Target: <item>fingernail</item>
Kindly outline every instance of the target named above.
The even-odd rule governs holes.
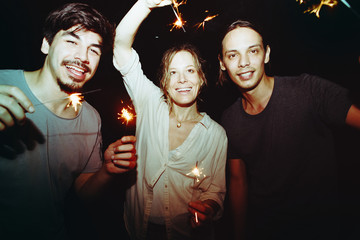
[[[33,113],[35,110],[33,106],[31,106],[28,108],[29,112]]]

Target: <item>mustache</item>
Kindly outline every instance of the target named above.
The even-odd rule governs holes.
[[[78,60],[64,60],[62,63],[62,65],[74,65],[79,67],[85,69],[86,72],[90,72],[91,70],[89,66]]]

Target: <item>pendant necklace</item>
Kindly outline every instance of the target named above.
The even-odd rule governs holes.
[[[198,119],[199,117],[200,116],[196,116],[195,118],[187,120],[181,121],[178,120],[175,114],[174,113],[175,117],[175,118],[177,122],[177,123],[176,127],[179,128],[181,128],[183,122],[194,121]]]

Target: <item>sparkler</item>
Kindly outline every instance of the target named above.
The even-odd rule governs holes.
[[[124,107],[121,111],[121,113],[118,113],[118,119],[122,119],[124,121],[121,123],[125,123],[126,121],[126,124],[134,118],[134,114],[133,114],[125,108]],[[129,106],[127,107],[131,110],[133,109]]]
[[[72,106],[76,112],[77,110],[77,106],[83,104],[81,103],[84,99],[84,97],[83,95],[96,92],[99,91],[101,91],[101,89],[95,89],[97,90],[92,90],[87,92],[81,93],[75,93],[71,94],[68,96],[67,97],[54,99],[39,103],[34,105],[35,106],[46,104],[52,102],[59,101],[67,99],[69,100],[69,103],[65,106],[68,107]]]
[[[186,0],[179,3],[176,2],[176,0],[172,0],[171,8],[172,8],[174,14],[177,19],[173,24],[173,26],[170,31],[171,31],[175,28],[182,28],[182,29],[185,33],[186,31],[184,27],[184,23],[186,23],[181,19],[181,15],[178,9],[179,6],[183,4],[186,4]]]
[[[198,216],[197,212],[195,212],[195,222],[198,223],[199,223]]]
[[[325,6],[333,7],[338,4],[338,1],[336,0],[321,0],[319,4],[315,4],[311,6],[313,7],[308,8],[304,13],[309,12],[310,14],[314,12],[319,19],[320,17],[319,13],[322,7],[322,6],[326,5]],[[342,3],[353,12],[356,16],[360,18],[360,17],[359,13],[356,12],[346,0],[340,0],[341,4]],[[295,0],[299,2],[299,4],[303,4],[309,2],[308,0]]]
[[[196,167],[192,169],[192,171],[186,174],[187,176],[192,175],[194,176],[194,180],[197,182],[199,182],[201,178],[205,178],[206,176],[207,175],[203,174],[202,170],[204,169],[202,168],[198,168],[198,161],[197,161],[195,166]]]
[[[121,113],[117,113],[118,115],[118,119],[120,119],[122,120],[122,124],[125,124],[124,132],[124,136],[133,135],[135,135],[134,130],[134,128],[129,129],[129,131],[127,131],[128,124],[136,117],[136,115],[132,113],[133,109],[133,108],[128,105],[126,106],[128,107],[123,107],[121,111]]]
[[[321,0],[319,4],[317,6],[316,4],[311,7],[305,11],[304,12],[304,13],[309,12],[311,15],[311,13],[315,13],[318,18],[320,18],[319,13],[322,7],[322,6],[326,5],[325,6],[333,7],[338,4],[337,0]],[[298,4],[302,4],[306,2],[306,0],[296,0],[300,3]]]
[[[218,16],[220,14],[215,14],[217,15],[208,16],[200,23],[196,25],[198,30],[201,26],[202,27],[204,31],[205,25],[206,22],[211,20]]]

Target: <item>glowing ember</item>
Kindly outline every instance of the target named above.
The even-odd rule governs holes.
[[[180,18],[178,19],[172,24],[172,28],[170,30],[171,32],[174,28],[177,29],[183,28],[184,23],[182,19]]]
[[[209,21],[213,19],[219,15],[217,13],[216,15],[208,16],[203,20],[204,21],[196,25],[197,27],[198,30],[201,26],[202,27],[204,31],[205,26],[205,22]]]
[[[185,22],[182,20],[181,15],[178,9],[179,6],[185,4],[186,4],[186,0],[182,1],[179,3],[176,2],[176,0],[173,0],[171,6],[172,9],[177,20],[172,24],[173,26],[170,31],[171,31],[175,28],[178,29],[182,28],[185,33],[186,31],[184,27]]]
[[[195,222],[198,223],[199,222],[198,217],[198,215],[196,211],[195,214]]]
[[[311,13],[315,13],[318,18],[320,17],[319,14],[320,11],[322,7],[322,6],[326,5],[324,6],[334,7],[339,2],[336,0],[321,0],[319,4],[314,4],[305,11],[303,12],[305,13],[309,12],[311,15]],[[300,3],[298,4],[303,4],[308,2],[310,1],[304,0],[296,0]]]
[[[191,172],[185,175],[193,175],[195,178],[196,182],[199,182],[202,177],[206,177],[206,175],[202,173],[203,168],[198,168],[198,162],[196,162],[196,164],[195,168],[193,168]]]
[[[84,97],[80,95],[82,94],[80,93],[74,93],[70,95],[69,94],[68,100],[69,98],[69,102],[66,107],[70,107],[71,106],[73,107],[76,112],[77,110],[77,106],[82,104],[81,101],[83,101]]]
[[[123,121],[127,123],[133,119],[134,118],[134,114],[133,114],[125,108],[124,107],[121,111],[121,113],[118,113],[118,119],[122,119]],[[129,106],[127,107],[130,109],[132,109]]]

